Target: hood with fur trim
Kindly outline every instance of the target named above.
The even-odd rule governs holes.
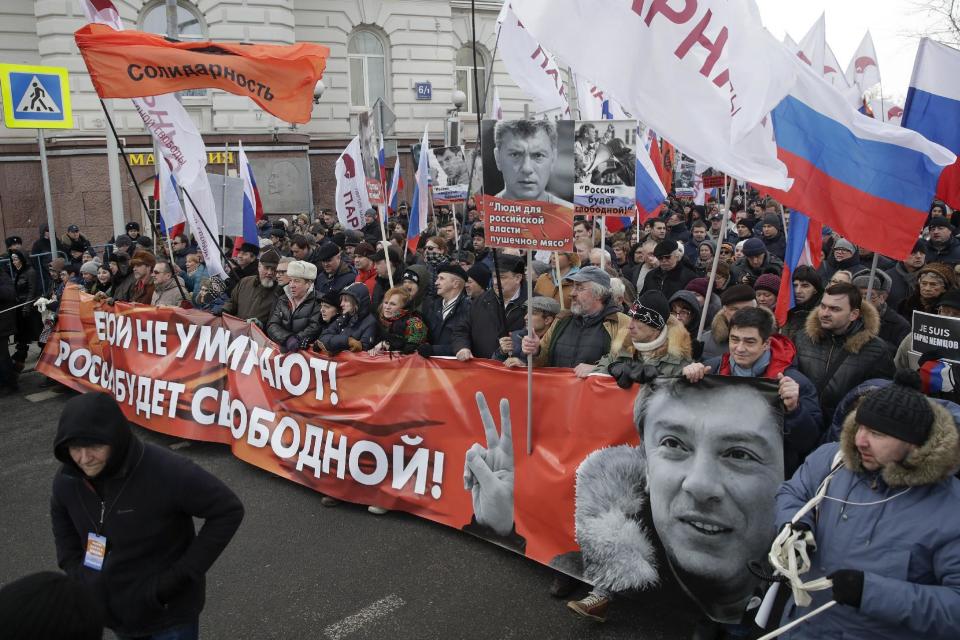
[[[576,473],[575,522],[576,539],[581,549],[584,579],[596,586],[615,592],[647,588],[657,585],[659,580],[655,545],[639,517],[646,503],[645,485],[646,463],[640,448],[628,445],[620,445],[593,451],[579,466]]]
[[[934,423],[927,441],[921,446],[911,452],[903,461],[886,465],[880,472],[885,483],[891,487],[909,487],[936,484],[952,476],[960,466],[960,438],[952,414],[940,404],[928,399],[930,405],[934,412]],[[862,458],[855,444],[855,438],[858,427],[854,410],[845,419],[840,439],[840,445],[846,467],[856,473],[868,473],[862,463]]]
[[[844,349],[852,354],[857,354],[871,339],[879,334],[881,322],[879,313],[873,305],[865,301],[861,303],[860,309],[863,325],[860,330],[848,335],[844,343]],[[814,308],[807,317],[804,330],[807,335],[814,344],[818,344],[828,336],[827,332],[821,327],[818,316],[818,308]]]
[[[721,311],[716,314],[713,319],[711,325],[711,335],[716,343],[723,345],[727,344],[729,337],[729,322]]]

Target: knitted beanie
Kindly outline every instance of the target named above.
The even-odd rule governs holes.
[[[780,279],[777,275],[770,273],[759,275],[754,285],[754,290],[757,291],[764,290],[776,295],[778,294],[780,287]]]
[[[915,372],[901,370],[895,375],[893,384],[876,390],[866,395],[857,410],[856,419],[857,423],[905,442],[920,446],[927,442],[934,420],[934,414],[926,397],[919,392],[920,382],[919,376]]]

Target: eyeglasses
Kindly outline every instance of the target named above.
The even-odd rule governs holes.
[[[287,269],[277,269],[276,272],[278,274],[285,274],[287,273]]]

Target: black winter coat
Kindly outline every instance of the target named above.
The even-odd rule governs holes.
[[[469,322],[469,318],[471,306],[471,300],[465,293],[461,295],[450,312],[444,320],[442,314],[443,300],[438,297],[431,299],[430,307],[424,317],[428,327],[433,356],[454,356],[455,352],[453,348],[456,327],[465,322]]]
[[[948,264],[952,266],[960,263],[960,241],[955,237],[951,237],[943,247],[935,248],[932,242],[927,242],[926,257],[926,263],[940,262]]]
[[[320,336],[320,340],[329,353],[335,354],[349,349],[349,339],[353,338],[360,341],[363,351],[369,350],[375,345],[379,331],[377,319],[371,312],[369,291],[364,283],[355,283],[343,290],[342,295],[350,295],[357,303],[357,313],[348,315],[342,314],[336,317]]]
[[[453,329],[454,333],[452,348],[454,354],[465,348],[469,349],[476,358],[491,358],[499,347],[499,337],[507,335],[511,332],[524,327],[526,317],[524,303],[527,297],[526,284],[522,282],[518,297],[508,304],[505,309],[506,327],[501,316],[500,301],[491,287],[472,303],[466,320]]]
[[[282,347],[290,336],[296,335],[300,343],[312,343],[320,336],[320,302],[313,290],[309,291],[302,302],[294,310],[287,286],[278,299],[267,326],[267,336]]]
[[[861,306],[861,316],[844,336],[834,336],[821,328],[816,309],[810,312],[803,331],[797,333],[794,339],[797,349],[799,370],[811,380],[818,389],[824,420],[829,422],[837,405],[850,390],[870,378],[892,378],[894,373],[893,352],[883,339],[877,337],[881,326],[878,311],[870,304],[865,302]],[[828,381],[826,377],[829,367],[842,352],[846,352],[846,357]]]
[[[329,293],[339,294],[356,281],[357,273],[355,269],[346,262],[346,256],[345,253],[341,259],[341,265],[331,277],[319,267],[315,285],[315,289],[319,298]]]
[[[13,281],[5,267],[0,267],[0,310],[9,308],[17,304],[17,296]],[[16,311],[8,311],[10,312],[0,313],[0,338],[7,338],[15,333],[16,327]],[[5,343],[2,348],[7,348]]]
[[[165,449],[141,442],[132,432],[130,426],[111,397],[102,393],[90,393],[72,399],[64,409],[55,440],[55,455],[63,464],[53,480],[51,513],[58,565],[70,576],[90,586],[106,610],[107,626],[124,635],[141,636],[193,620],[202,611],[205,599],[205,575],[232,538],[245,514],[240,500],[224,483],[191,461]],[[111,445],[114,452],[101,474],[89,480],[72,460],[67,447],[69,439],[86,438]],[[97,532],[106,538],[107,550],[101,571],[84,566],[84,556],[89,532]],[[206,520],[198,533],[194,530],[193,517]],[[101,419],[91,421],[88,416],[95,413]],[[87,416],[72,421],[70,416]]]
[[[689,268],[682,262],[670,271],[666,272],[659,267],[653,270],[646,275],[643,288],[640,294],[655,290],[661,291],[668,300],[672,295],[678,291],[683,290],[690,281],[697,277],[697,273]]]

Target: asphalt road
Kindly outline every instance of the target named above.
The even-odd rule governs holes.
[[[139,438],[175,449],[225,481],[242,498],[247,515],[235,538],[208,575],[207,604],[201,619],[201,635],[206,638],[318,638],[326,640],[488,638],[688,639],[694,620],[683,619],[653,596],[615,602],[606,623],[596,624],[578,618],[547,593],[553,572],[538,564],[453,529],[401,513],[373,516],[357,504],[325,509],[314,492],[235,459],[226,446],[186,442],[134,427]],[[6,547],[0,558],[0,585],[31,572],[57,568],[48,507],[51,481],[58,467],[51,450],[60,410],[73,392],[41,389],[42,375],[28,372],[21,377],[21,393],[0,399],[0,498],[0,535]]]

